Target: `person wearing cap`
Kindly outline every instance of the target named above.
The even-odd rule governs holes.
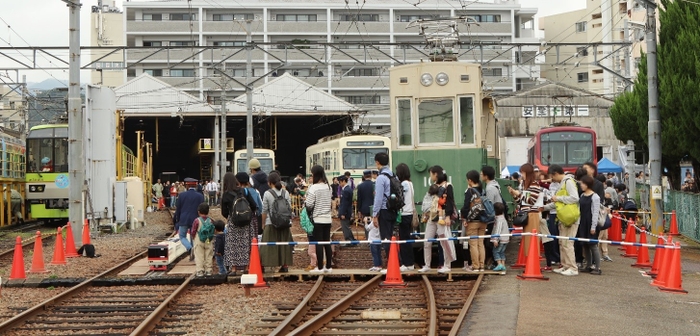
[[[268,177],[266,173],[261,169],[261,165],[258,159],[253,158],[249,161],[249,165],[250,175],[249,182],[252,187],[256,189],[259,195],[263,195],[270,189],[268,183]],[[263,226],[262,219],[260,214],[258,214],[257,222],[258,224],[258,233],[263,233]]]
[[[196,218],[198,218],[198,206],[204,202],[204,198],[202,194],[196,190],[198,180],[191,178],[185,178],[184,183],[188,189],[179,195],[177,199],[176,211],[173,218],[177,224],[177,229],[180,240],[189,253],[192,247],[192,243],[187,238],[187,234]]]
[[[379,170],[372,170],[371,173],[371,177],[372,181],[376,182],[377,179],[379,175]]]

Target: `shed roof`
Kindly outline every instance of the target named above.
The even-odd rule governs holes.
[[[608,105],[612,105],[614,101],[611,99],[587,90],[580,88],[546,80],[541,84],[525,90],[518,91],[514,94],[509,94],[502,96],[494,95],[494,99],[501,105],[507,104],[511,102],[521,102],[521,98],[542,98],[551,100],[555,97],[591,97],[597,99],[603,104]]]
[[[117,100],[117,109],[123,110],[125,116],[172,116],[177,114],[181,114],[187,116],[201,116],[214,115],[215,111],[212,106],[181,89],[172,86],[146,73],[144,73],[121,86],[115,89]]]

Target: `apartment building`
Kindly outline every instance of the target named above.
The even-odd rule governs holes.
[[[407,24],[416,19],[468,15],[472,24],[459,26],[462,42],[536,42],[533,18],[538,9],[521,7],[519,0],[492,0],[488,2],[449,0],[404,1],[396,0],[349,2],[321,0],[304,0],[296,2],[280,0],[265,0],[209,1],[194,0],[189,1],[124,1],[124,36],[127,46],[143,48],[127,51],[124,79],[129,81],[145,72],[218,106],[222,82],[211,67],[215,65],[238,81],[245,83],[246,52],[235,48],[246,46],[246,20],[251,20],[252,41],[261,47],[252,52],[253,75],[257,77],[267,74],[271,77],[289,73],[312,85],[360,106],[384,106],[388,117],[388,68],[396,64],[418,62],[429,59],[422,51],[424,40],[416,28],[407,29]],[[462,46],[459,59],[465,62],[484,62],[485,89],[497,92],[511,92],[534,83],[541,73],[533,58],[539,47],[515,48],[491,44],[483,49]],[[229,80],[230,98],[243,93],[243,86]],[[224,46],[229,48],[201,50],[200,46]],[[316,43],[342,43],[331,47]],[[170,50],[157,50],[163,46],[170,46]],[[411,45],[385,45],[390,43]],[[267,78],[254,85],[263,84]],[[284,68],[275,70],[284,63]],[[388,124],[388,118],[381,122]]]
[[[91,6],[91,45],[108,47],[113,46],[124,46],[125,42],[123,13],[116,6],[113,0],[111,5],[105,4],[102,0],[98,0],[97,6]],[[116,87],[125,83],[126,78],[124,72],[124,55],[118,52],[113,54],[108,54],[110,51],[101,51],[95,50],[90,53],[91,61],[95,61],[91,66],[91,83],[112,87]]]
[[[25,122],[25,118],[26,108],[23,96],[21,94],[24,89],[22,86],[16,85],[0,85],[0,126],[9,129],[17,131],[21,131]]]
[[[604,66],[633,80],[636,76],[637,68],[641,51],[646,49],[644,38],[645,8],[634,0],[587,0],[585,9],[578,10],[540,18],[538,28],[544,31],[544,39],[548,42],[588,43],[595,42],[618,42],[629,41],[634,43],[631,47],[619,49],[612,46],[595,48],[583,46],[560,47],[558,59],[556,53],[551,51],[546,54],[545,63],[542,67],[542,77],[555,82],[559,82],[611,97],[625,90],[627,83],[601,67],[593,64],[598,61]],[[558,61],[565,64],[556,65]]]

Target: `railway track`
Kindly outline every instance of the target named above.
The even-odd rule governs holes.
[[[289,300],[275,304],[276,309],[258,323],[250,326],[245,334],[250,335],[410,335],[451,336],[456,335],[461,326],[481,282],[483,275],[479,275],[476,279],[457,280],[449,283],[443,279],[431,279],[425,276],[407,281],[407,286],[403,288],[380,287],[380,283],[384,276],[378,275],[365,282],[349,282],[320,276],[314,285],[295,307],[288,303],[294,301],[295,292],[290,295]]]

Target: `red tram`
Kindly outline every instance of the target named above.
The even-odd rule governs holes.
[[[584,127],[573,124],[556,124],[549,127],[545,127],[539,130],[533,138],[528,142],[528,162],[539,168],[540,171],[547,172],[549,166],[555,164],[562,166],[566,172],[575,172],[575,170],[586,162],[597,162],[597,155],[596,132],[589,127]]]

